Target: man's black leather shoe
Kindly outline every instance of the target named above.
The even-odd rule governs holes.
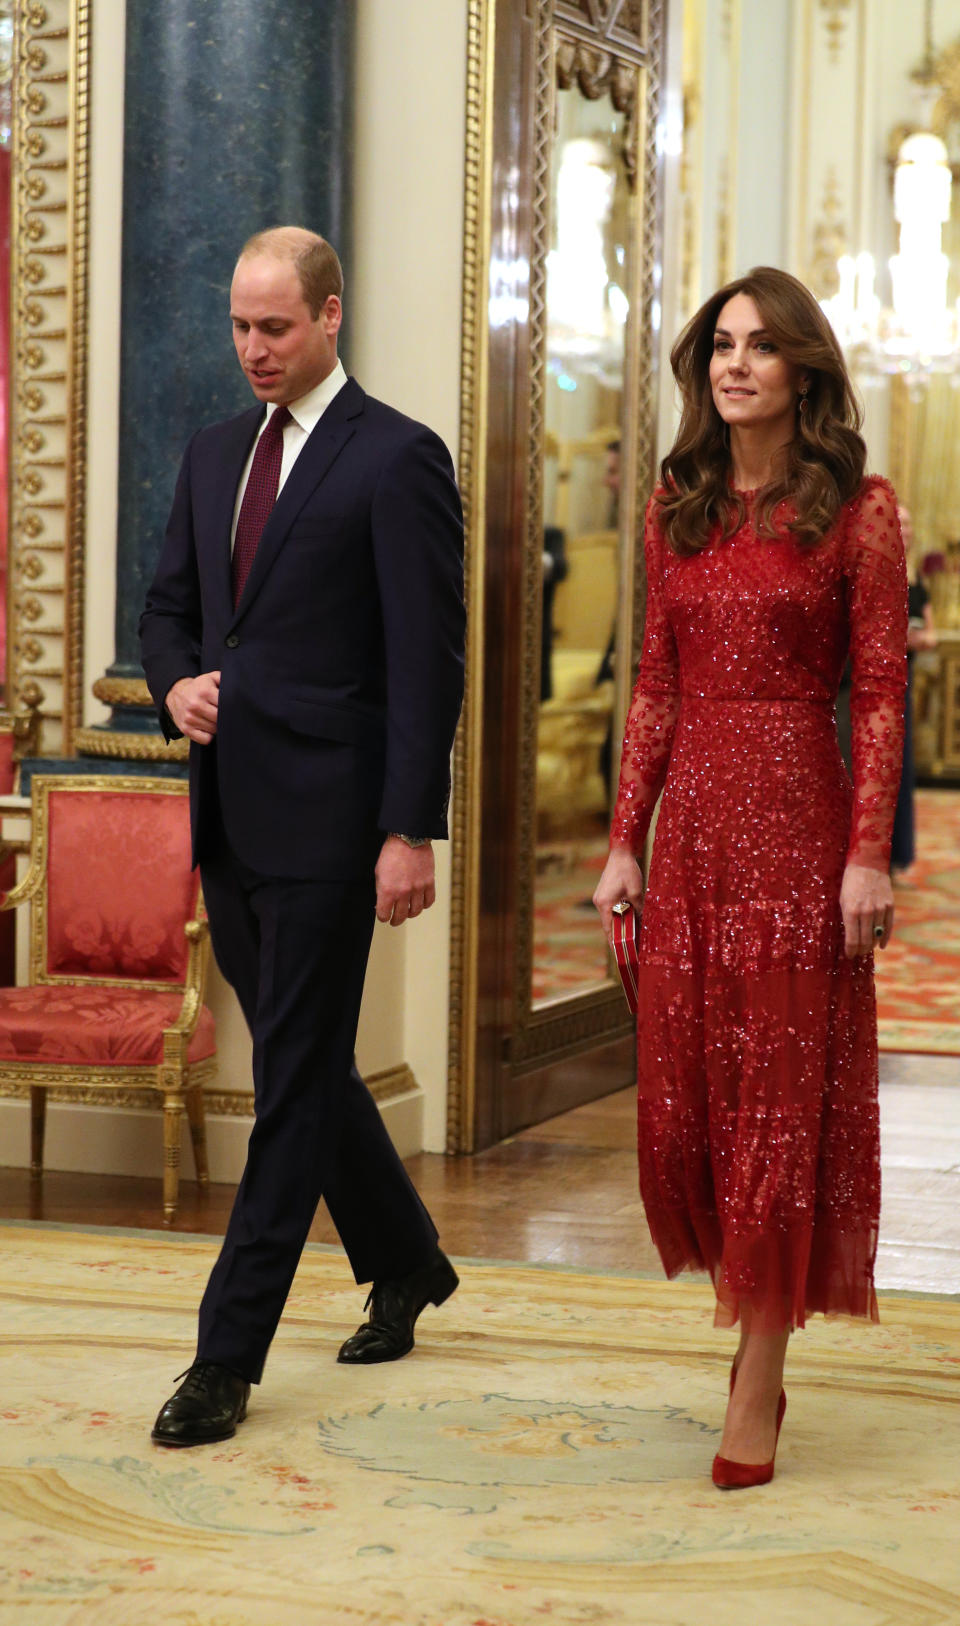
[[[182,1384],[161,1409],[150,1436],[154,1442],[167,1447],[187,1447],[226,1440],[234,1435],[238,1424],[245,1418],[250,1385],[246,1380],[222,1365],[198,1359],[189,1369]]]
[[[428,1302],[439,1306],[453,1293],[459,1283],[459,1278],[447,1257],[438,1249],[434,1259],[428,1264],[400,1279],[374,1284],[365,1307],[369,1307],[369,1319],[341,1347],[337,1360],[350,1364],[371,1364],[398,1359],[410,1351],[414,1344],[414,1328],[417,1318]]]

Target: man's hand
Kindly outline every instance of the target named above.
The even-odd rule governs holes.
[[[381,850],[375,872],[377,892],[376,912],[378,920],[397,927],[409,918],[414,918],[435,903],[435,870],[433,850],[430,844],[412,849],[397,836],[388,836]]]
[[[845,935],[845,954],[848,959],[867,955],[875,949],[886,947],[892,930],[894,914],[893,892],[889,876],[884,872],[855,864],[848,864],[844,872],[840,896],[840,903]]]
[[[191,678],[182,678],[172,685],[165,698],[164,707],[180,732],[195,743],[205,745],[211,742],[217,729],[220,671],[213,671]]]

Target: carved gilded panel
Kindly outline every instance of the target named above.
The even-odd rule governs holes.
[[[10,509],[6,698],[9,709],[35,705],[43,720],[42,749],[49,753],[69,752],[82,698],[86,280],[87,276],[88,0],[18,0],[13,31],[12,204],[11,253],[12,283]]]

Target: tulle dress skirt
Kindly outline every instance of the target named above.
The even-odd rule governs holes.
[[[755,1328],[771,1331],[800,1326],[811,1311],[877,1317],[873,1277],[879,1215],[880,1179],[876,1024],[872,958],[845,959],[839,897],[850,826],[852,789],[838,749],[833,706],[820,700],[683,697],[655,838],[640,938],[638,1045],[640,1187],[651,1232],[668,1274],[707,1269],[716,1288],[718,1325],[731,1325],[748,1304]]]

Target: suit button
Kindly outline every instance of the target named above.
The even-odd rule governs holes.
[[[234,649],[238,647],[240,643],[239,635],[231,634],[226,637],[225,642],[226,647],[230,649]]]

